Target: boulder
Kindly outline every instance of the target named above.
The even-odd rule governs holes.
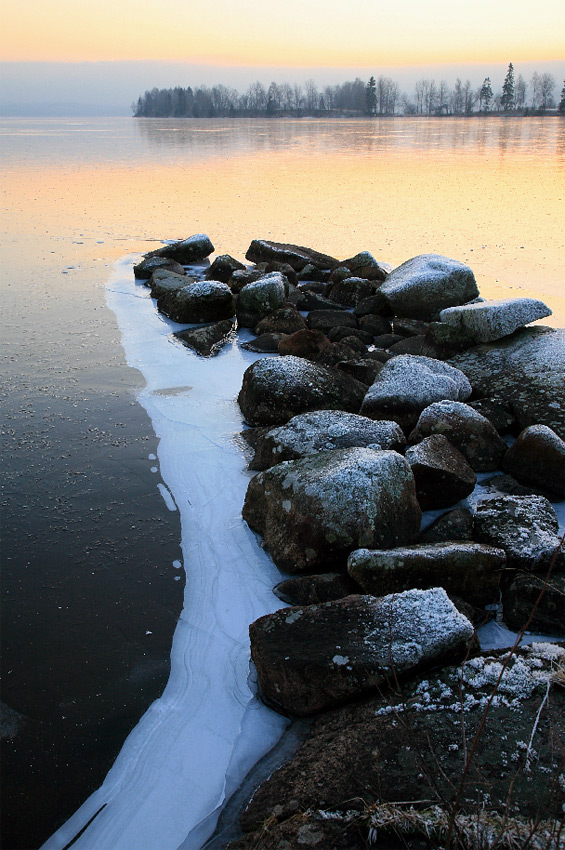
[[[151,291],[151,296],[157,299],[168,293],[177,291],[183,287],[196,282],[195,278],[164,269],[155,269],[147,283]]]
[[[206,270],[205,279],[210,280],[214,280],[226,283],[229,283],[230,279],[235,271],[245,271],[245,265],[227,253],[216,257],[210,267]]]
[[[389,349],[392,354],[396,356],[401,354],[424,355],[425,357],[425,352],[424,348],[425,338],[423,335],[405,337],[391,345]]]
[[[422,353],[428,356],[443,360],[449,359],[455,355],[477,345],[476,341],[468,332],[461,328],[452,326],[441,322],[430,322],[427,329]]]
[[[338,410],[318,410],[295,416],[284,425],[270,430],[257,444],[255,456],[250,464],[250,469],[263,470],[283,461],[294,460],[324,451],[354,447],[366,447],[376,449],[390,449],[402,452],[406,442],[403,432],[396,423],[388,421],[374,421],[362,416]]]
[[[347,362],[355,360],[360,356],[359,347],[360,344],[358,340],[355,340],[352,347],[345,341],[337,343],[331,343],[328,348],[323,348],[315,361],[329,368],[339,368],[343,362]],[[366,348],[363,348],[363,353],[366,353]],[[365,390],[368,388],[364,384]]]
[[[214,251],[214,247],[207,235],[203,234],[196,234],[184,240],[165,245],[161,248],[147,254],[145,258],[158,257],[166,257],[174,260],[181,264],[186,265],[203,260],[210,255]]]
[[[254,327],[265,317],[284,305],[289,282],[278,272],[272,272],[256,281],[246,284],[240,291],[237,302],[237,313],[238,323],[244,327]]]
[[[298,283],[298,277],[296,271],[287,263],[276,261],[265,263],[265,272],[270,273],[276,271],[281,273],[289,282],[292,286],[296,287]]]
[[[300,288],[303,293],[303,298],[300,303],[295,305],[300,310],[308,312],[308,311],[323,310],[333,310],[340,311],[342,314],[346,312],[344,307],[321,294],[313,291],[310,291]]]
[[[345,567],[347,556],[353,549],[364,547],[382,548],[417,542],[420,528],[421,512],[416,498],[413,475],[406,460],[396,452],[353,447],[320,452],[300,459],[282,462],[255,476],[249,483],[243,509],[243,517],[252,529],[264,536],[263,544],[278,567],[292,574]]]
[[[498,469],[507,446],[490,421],[484,417],[471,407],[463,402],[444,400],[432,403],[423,410],[414,429],[409,436],[409,442],[415,443],[433,434],[442,434],[457,448],[476,472],[485,472]]]
[[[380,293],[385,295],[393,312],[399,316],[421,319],[429,321],[437,317],[442,309],[463,304],[480,295],[473,272],[468,266],[455,260],[437,254],[424,254],[413,258],[393,270],[387,277],[380,289]]]
[[[210,356],[217,355],[222,347],[234,337],[235,326],[233,320],[227,319],[204,327],[192,328],[175,333],[175,337],[180,340],[183,344],[202,356]]]
[[[320,269],[331,269],[339,263],[336,259],[309,248],[292,244],[274,242],[267,240],[253,240],[246,254],[246,258],[252,262],[270,262],[275,261],[289,264],[295,271],[300,271],[308,264]]]
[[[186,272],[181,264],[170,258],[164,257],[150,257],[144,259],[133,267],[135,279],[149,280],[156,269],[170,271],[183,276]]]
[[[441,322],[465,330],[476,342],[489,342],[502,338],[511,334],[516,330],[534,321],[551,315],[552,311],[540,300],[524,297],[481,302],[450,307],[441,311],[440,316]]]
[[[403,676],[444,660],[461,658],[473,634],[473,626],[455,608],[441,588],[413,590],[380,599],[355,595],[320,605],[292,607],[264,616],[250,626],[251,656],[257,670],[260,689],[265,700],[287,712],[305,716],[368,694],[385,685],[394,676]]]
[[[394,333],[405,337],[422,336],[426,334],[430,324],[418,319],[414,319],[399,317],[395,317],[393,320],[393,327]]]
[[[286,305],[275,310],[260,321],[255,328],[255,333],[259,335],[265,333],[281,333],[286,335],[290,335],[298,331],[306,328],[306,321],[294,306]]]
[[[379,337],[385,334],[391,335],[391,322],[386,318],[377,314],[365,314],[361,317],[359,317],[358,322],[359,328],[368,333],[373,337]]]
[[[331,347],[330,341],[322,331],[305,329],[296,332],[285,337],[281,342],[279,346],[279,354],[284,356],[288,355],[292,355],[314,361],[318,359],[321,353]]]
[[[519,631],[527,625],[528,631],[548,635],[565,636],[565,574],[555,574],[547,583],[544,576],[520,573],[514,577],[510,584],[503,589],[502,601],[503,609],[503,620],[509,628]],[[539,598],[543,588],[543,596]]]
[[[328,332],[328,339],[332,342],[337,342],[342,341],[351,336],[355,337],[359,340],[366,346],[371,344],[373,337],[373,335],[361,329],[342,325],[333,327]]]
[[[565,361],[565,330],[537,326],[520,330],[498,342],[482,344],[471,350],[453,357],[449,362],[463,371],[471,382],[475,395],[492,397],[509,404],[521,429],[536,424],[545,424],[565,440],[565,385],[563,365]]]
[[[236,270],[231,276],[228,282],[230,288],[234,294],[238,294],[247,284],[258,281],[265,276],[265,272],[258,270],[249,270]]]
[[[287,334],[277,333],[262,333],[254,339],[241,344],[241,348],[254,352],[265,353],[278,353],[279,345],[287,338]]]
[[[274,589],[274,594],[284,602],[293,605],[305,605],[318,604],[345,597],[355,592],[355,584],[346,574],[333,572],[314,575],[296,576],[278,583]]]
[[[360,277],[350,277],[340,280],[330,282],[326,288],[325,295],[338,303],[352,308],[362,300],[374,294],[378,287],[378,284]]]
[[[507,555],[507,568],[535,572],[546,572],[552,562],[554,572],[563,571],[565,564],[565,553],[558,534],[559,524],[555,511],[549,501],[541,496],[507,496],[487,498],[477,504],[474,520],[474,540],[503,549]]]
[[[323,293],[326,284],[330,277],[330,273],[328,269],[320,269],[309,263],[300,271],[295,273],[298,282],[303,282],[309,284],[307,288],[317,292]],[[310,284],[316,284],[316,286],[310,286]],[[351,275],[349,271],[347,276]]]
[[[371,358],[362,358],[364,359],[342,361],[337,364],[337,368],[342,371],[351,376],[361,383],[364,384],[367,388],[371,386],[383,366],[380,362]]]
[[[373,345],[380,348],[384,349],[388,351],[395,343],[399,342],[404,338],[399,335],[390,333],[391,334],[386,334],[376,335],[373,341]],[[390,356],[394,356],[392,352]]]
[[[357,320],[350,312],[343,310],[311,310],[308,315],[307,320],[308,327],[313,330],[320,330],[327,333],[331,328],[338,327],[344,327],[357,328],[358,324]]]
[[[422,510],[433,510],[452,506],[472,493],[477,480],[475,473],[465,458],[449,441],[443,434],[433,434],[407,449],[405,456],[411,467],[415,478],[417,496]]]
[[[474,522],[472,513],[468,508],[458,507],[441,515],[422,531],[420,535],[420,543],[435,543],[451,541],[455,541],[472,540],[473,534],[473,526]]]
[[[398,422],[406,431],[414,426],[421,411],[433,402],[443,399],[466,399],[471,393],[471,387],[464,374],[458,370],[454,370],[448,364],[428,358],[412,355],[400,355],[386,362],[364,398],[361,413],[374,419],[391,419]]]
[[[523,430],[504,456],[502,467],[505,472],[513,476],[516,480],[551,492],[559,499],[565,499],[565,441],[558,436],[552,429],[544,425],[533,425]]]
[[[341,261],[338,268],[346,268],[349,272],[348,276],[353,275],[373,281],[384,281],[392,268],[387,264],[378,262],[371,253],[367,251],[363,251],[348,259]],[[330,279],[333,279],[333,270],[332,275]]]
[[[158,299],[158,309],[172,320],[181,323],[205,323],[230,318],[235,314],[235,306],[232,292],[226,284],[213,281],[200,281],[188,285],[175,291],[167,293]]]
[[[275,358],[266,358],[258,360],[245,371],[238,401],[246,422],[251,425],[277,425],[288,421],[292,416],[312,410],[335,409],[358,413],[366,387],[336,370],[332,370],[299,357],[287,356]]]
[[[438,586],[443,587],[448,595],[460,597],[471,605],[484,606],[498,601],[500,578],[506,559],[505,552],[501,549],[479,543],[458,541],[408,546],[385,550],[360,549],[351,553],[348,560],[348,573],[358,584],[364,592],[377,596],[401,592],[411,588],[425,589]]]
[[[516,423],[515,417],[508,404],[500,400],[485,398],[474,400],[470,400],[466,403],[490,421],[499,433],[505,433],[513,429]]]
[[[379,289],[375,294],[362,300],[354,307],[353,312],[359,318],[365,315],[371,314],[387,316],[393,314],[388,301],[384,294]]]

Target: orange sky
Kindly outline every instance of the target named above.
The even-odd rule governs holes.
[[[565,58],[565,3],[558,0],[475,0],[471,3],[458,3],[453,0],[339,0],[287,0],[283,3],[266,0],[215,0],[206,3],[201,0],[78,0],[22,0],[17,4],[8,4],[3,11],[3,33],[0,61],[64,61],[153,60],[200,62],[219,65],[366,67],[504,61],[559,60]]]

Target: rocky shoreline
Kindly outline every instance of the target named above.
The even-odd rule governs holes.
[[[498,654],[480,653],[474,629],[502,602],[502,618],[511,628],[564,636],[565,552],[553,503],[565,499],[565,331],[528,324],[551,314],[542,302],[526,298],[482,301],[471,268],[433,253],[416,257],[393,270],[366,251],[343,261],[300,246],[253,240],[246,255],[250,267],[225,254],[202,266],[214,249],[208,237],[200,234],[151,252],[134,269],[136,278],[147,283],[161,313],[177,323],[195,325],[174,335],[201,356],[212,356],[237,337],[239,327],[254,329],[255,338],[243,347],[266,354],[246,370],[238,401],[247,428],[242,435],[254,452],[249,468],[259,471],[250,482],[241,514],[287,579],[274,590],[290,606],[250,624],[251,651],[262,698],[288,716],[317,716],[310,735],[296,755],[258,790],[241,818],[247,835],[229,846],[242,848],[444,846],[564,846],[559,824],[565,781],[562,711],[565,649],[546,643]],[[478,475],[489,495],[472,505]],[[422,510],[440,514],[422,533]]]

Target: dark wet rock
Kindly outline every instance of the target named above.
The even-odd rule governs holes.
[[[348,347],[358,354],[356,355],[363,357],[367,352],[367,346],[356,334],[349,334],[342,337],[340,343],[334,343],[334,345],[340,344]]]
[[[341,305],[327,298],[321,294],[309,291],[304,291],[304,298],[296,308],[305,312],[321,310],[326,311],[331,310],[340,311],[343,315],[346,311],[345,308]]]
[[[465,458],[450,442],[443,434],[434,434],[406,450],[406,458],[412,469],[415,479],[417,496],[423,511],[449,507],[467,497],[474,489],[477,480],[475,473]]]
[[[270,426],[259,426],[255,427],[246,428],[237,435],[237,436],[243,440],[245,444],[255,450],[260,441],[270,429]]]
[[[288,338],[288,334],[278,333],[262,333],[254,339],[242,344],[241,348],[254,352],[273,353],[278,353],[279,346],[284,340]]]
[[[227,319],[204,327],[192,328],[175,333],[174,336],[184,344],[202,356],[210,356],[218,354],[221,349],[226,343],[234,338],[234,321]]]
[[[473,529],[474,521],[472,512],[468,508],[458,507],[440,516],[422,531],[420,537],[420,542],[425,543],[434,543],[463,540],[471,540],[473,536]]]
[[[292,355],[314,361],[318,359],[322,352],[332,347],[330,341],[322,331],[305,329],[296,332],[286,337],[279,345],[279,354],[284,356],[288,355]]]
[[[232,274],[228,282],[230,288],[234,294],[240,293],[244,286],[250,283],[253,283],[265,277],[265,272],[257,270],[238,270]]]
[[[453,365],[465,372],[471,383],[476,396],[486,396],[499,399],[509,404],[521,429],[536,424],[543,424],[553,429],[561,438],[565,440],[565,381],[563,375],[563,364],[565,360],[565,330],[537,326],[523,329],[495,343],[486,343],[451,359]]]
[[[494,426],[499,433],[505,433],[512,429],[516,423],[515,417],[511,410],[509,405],[502,401],[495,399],[484,398],[480,399],[467,401],[467,404],[489,420]]]
[[[358,412],[365,391],[365,387],[342,373],[294,356],[260,359],[245,370],[238,401],[246,422],[251,425],[277,425],[288,421],[292,416],[312,410],[337,409]]]
[[[348,259],[341,261],[337,270],[344,268],[348,269],[350,274],[373,281],[381,282],[385,280],[391,268],[388,263],[379,263],[369,251],[363,251]],[[334,271],[333,269],[331,279],[333,279]]]
[[[440,322],[430,322],[425,335],[424,347],[423,345],[425,355],[435,357],[442,360],[448,359],[459,353],[476,346],[476,342],[470,334],[462,329]]]
[[[393,318],[393,329],[395,333],[405,337],[420,336],[424,336],[427,332],[429,325],[429,323],[416,319],[398,317]]]
[[[546,490],[530,485],[522,484],[510,475],[501,473],[481,481],[481,487],[494,495],[515,495],[519,496],[538,495],[555,500],[555,495]]]
[[[476,472],[485,472],[498,469],[507,446],[490,421],[468,405],[458,401],[442,400],[431,404],[423,410],[414,429],[409,436],[409,442],[414,443],[434,434],[442,434],[457,448]]]
[[[357,320],[350,312],[343,310],[339,311],[331,310],[313,310],[308,313],[307,321],[308,327],[313,330],[320,330],[326,333],[333,327],[345,327],[358,328]]]
[[[356,379],[367,387],[371,386],[382,367],[381,363],[375,359],[364,359],[343,361],[337,364],[337,368]]]
[[[375,449],[392,449],[401,452],[405,446],[405,437],[399,426],[395,422],[381,421],[374,421],[358,415],[338,410],[318,410],[293,417],[284,425],[270,430],[258,443],[255,456],[250,465],[250,469],[263,470],[283,461],[299,459],[323,451],[355,447],[367,447]]]
[[[288,288],[288,280],[278,272],[272,272],[256,281],[246,284],[240,292],[237,301],[237,313],[238,323],[244,327],[255,327],[262,319],[283,306]]]
[[[392,334],[381,334],[374,337],[373,344],[377,347],[388,351],[391,346],[403,339],[400,335]]]
[[[329,278],[330,274],[329,269],[320,269],[309,263],[301,270],[296,275],[298,282],[308,284],[307,288],[310,289],[309,284],[320,284],[320,288],[316,287],[311,290],[322,293]]]
[[[265,333],[281,333],[289,335],[306,328],[306,321],[294,306],[286,305],[277,309],[262,319],[255,328],[255,333],[259,335]]]
[[[363,546],[379,548],[414,543],[419,537],[421,513],[416,497],[413,476],[407,461],[396,452],[354,447],[320,452],[297,460],[285,461],[257,475],[249,482],[242,515],[253,530],[264,536],[263,544],[281,569],[292,574],[345,567],[348,552]]]
[[[292,605],[307,605],[323,603],[342,598],[356,592],[356,587],[353,581],[346,574],[333,572],[314,575],[298,576],[282,581],[274,587],[274,594],[283,601]]]
[[[438,661],[462,657],[473,634],[472,625],[455,608],[442,589],[412,590],[382,598],[354,595],[320,605],[292,607],[264,616],[250,626],[251,655],[257,671],[261,693],[264,699],[290,713],[305,716],[368,694],[385,685],[395,669],[397,676],[413,673]]]
[[[400,316],[428,320],[434,319],[440,311],[448,307],[464,304],[479,295],[473,272],[469,267],[455,260],[437,254],[424,254],[413,258],[393,270],[381,286],[380,292],[385,295],[393,312]]]
[[[366,395],[362,405],[362,414],[374,419],[391,419],[399,423],[405,431],[410,430],[416,422],[421,411],[433,402],[442,399],[466,399],[471,393],[471,388],[464,374],[458,370],[452,370],[448,364],[428,358],[410,355],[400,355],[386,362]]]
[[[207,235],[203,234],[196,234],[186,239],[162,247],[147,254],[145,258],[158,257],[164,257],[172,259],[181,264],[185,265],[205,259],[214,251],[214,247]]]
[[[565,442],[549,427],[542,425],[533,425],[523,430],[504,456],[502,467],[505,472],[511,475],[520,482],[538,487],[551,492],[560,499],[565,499]]]
[[[275,271],[279,272],[285,276],[291,285],[296,287],[298,283],[298,279],[296,271],[288,263],[273,261],[266,264],[265,269],[265,273],[270,273]]]
[[[565,574],[555,574],[546,583],[545,576],[521,573],[515,576],[511,583],[503,590],[502,600],[503,606],[503,620],[509,628],[519,631],[527,625],[528,631],[546,635],[565,636]],[[535,607],[535,612],[531,620],[529,619]],[[543,588],[543,597],[539,598]]]
[[[545,572],[554,560],[554,572],[562,571],[565,567],[565,554],[558,535],[559,524],[555,511],[549,501],[541,496],[503,496],[481,500],[477,506],[474,519],[474,539],[478,541],[506,550],[508,568],[536,572]]]
[[[393,356],[390,352],[382,348],[374,348],[366,353],[366,359],[373,359],[381,363],[384,363],[391,359]]]
[[[530,298],[513,298],[490,301],[451,307],[441,311],[440,318],[441,322],[460,328],[469,334],[478,342],[487,342],[497,340],[511,334],[516,330],[534,321],[550,316],[552,312],[542,301]]]
[[[253,240],[246,254],[246,258],[252,262],[270,262],[274,261],[288,263],[295,271],[300,271],[308,264],[320,269],[332,269],[339,261],[329,256],[309,248],[292,244],[274,242],[267,240]]]
[[[411,336],[403,338],[389,347],[389,349],[395,356],[401,354],[407,354],[420,355],[424,354],[424,344],[425,338],[422,334],[418,336]]]
[[[226,283],[229,283],[232,274],[236,271],[245,271],[245,265],[227,253],[216,257],[211,265],[205,272],[205,279],[210,280],[214,280]]]
[[[158,309],[172,320],[181,323],[205,323],[230,318],[234,315],[235,311],[234,299],[231,291],[227,285],[220,282],[210,281],[200,281],[188,285],[178,290],[167,293],[158,299]]]
[[[358,319],[359,328],[375,337],[381,337],[384,335],[388,335],[392,336],[391,331],[391,325],[390,320],[377,314],[366,314]],[[399,341],[400,337],[397,338]]]
[[[170,271],[183,276],[186,272],[181,264],[170,258],[162,257],[150,257],[144,259],[133,267],[135,279],[149,280],[154,271],[158,269]]]
[[[328,277],[327,283],[330,284],[340,282],[352,276],[352,272],[346,265],[341,264],[333,269],[332,269]]]
[[[364,592],[377,596],[401,592],[411,588],[443,587],[448,595],[457,595],[472,605],[483,606],[498,601],[499,588],[501,572],[506,560],[505,552],[501,549],[477,543],[459,541],[406,546],[385,550],[360,549],[351,553],[348,560],[348,573],[357,582]]]
[[[157,269],[152,274],[147,283],[151,291],[151,296],[157,299],[168,293],[177,291],[183,287],[196,282],[196,278],[164,269]]]
[[[353,313],[359,318],[365,315],[371,314],[387,316],[392,315],[392,311],[385,296],[379,289],[375,294],[359,302],[354,308]]]
[[[347,279],[331,282],[327,285],[325,295],[338,303],[352,308],[364,299],[369,297],[374,294],[380,284],[370,281],[360,277],[348,277]]]
[[[338,342],[352,336],[357,337],[365,346],[370,344],[373,338],[372,334],[358,328],[339,326],[334,326],[328,332],[328,339],[332,342]]]
[[[347,344],[346,341],[337,343],[331,343],[329,347],[322,350],[315,361],[329,368],[339,368],[343,362],[350,362],[360,357],[359,346],[359,341],[355,339],[354,348]]]

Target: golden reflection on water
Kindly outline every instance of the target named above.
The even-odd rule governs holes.
[[[418,253],[437,252],[468,262],[475,271],[482,294],[488,297],[531,295],[544,299],[554,311],[551,324],[565,326],[565,294],[563,290],[565,121],[558,119],[397,119],[378,121],[133,120],[109,125],[104,144],[99,140],[85,147],[67,140],[58,145],[59,159],[11,161],[4,178],[12,210],[7,232],[11,242],[33,235],[35,260],[43,270],[73,257],[87,264],[93,256],[110,260],[131,249],[147,250],[147,240],[184,237],[195,232],[208,232],[219,253],[228,252],[242,258],[251,240],[258,237],[306,244],[341,258],[368,249],[379,259],[397,264]]]

